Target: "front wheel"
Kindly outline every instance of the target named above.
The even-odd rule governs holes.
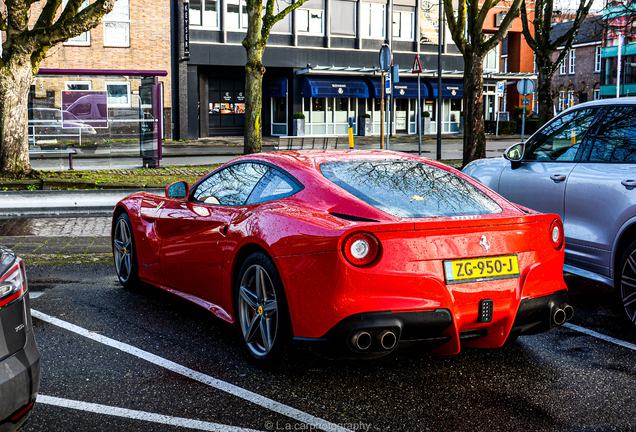
[[[132,226],[129,216],[125,213],[123,213],[117,218],[113,235],[113,253],[117,276],[119,281],[123,287],[129,289],[137,286],[139,279],[138,263],[137,262]]]
[[[626,317],[632,324],[636,324],[636,241],[633,241],[624,253],[620,261],[614,276],[615,282],[615,287]]]
[[[257,363],[264,364],[269,364],[280,357],[291,336],[291,328],[285,295],[280,277],[272,260],[263,253],[257,252],[249,256],[243,264],[240,271],[236,291],[236,316],[241,339],[248,352]]]

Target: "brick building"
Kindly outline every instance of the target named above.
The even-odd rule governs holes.
[[[169,74],[158,78],[163,87],[164,127],[164,136],[171,137],[171,102],[172,86],[170,74],[171,66],[170,0],[117,0],[114,9],[104,17],[103,22],[92,30],[50,49],[40,66],[40,71],[31,89],[30,106],[36,109],[60,109],[62,91],[101,90],[107,92],[109,116],[139,115],[139,95],[140,77],[138,71],[164,71]],[[37,2],[32,7],[31,20],[37,19],[44,2]],[[88,6],[90,0],[85,0],[83,7]]]
[[[603,20],[601,16],[591,16],[584,20],[570,51],[555,74],[552,81],[552,91],[555,96],[555,111],[558,113],[574,105],[592,100],[600,99],[601,69],[601,53],[603,34]],[[569,30],[573,24],[571,21],[557,24],[552,29],[551,36],[554,40]],[[561,48],[553,53],[552,59],[556,61],[561,51]]]

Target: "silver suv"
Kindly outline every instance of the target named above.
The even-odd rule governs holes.
[[[615,287],[628,319],[636,326],[636,98],[620,98],[585,103],[566,110],[539,130],[524,143],[515,144],[506,150],[503,158],[477,160],[467,165],[463,171],[515,203],[542,212],[559,214],[563,219],[566,242],[564,270]]]

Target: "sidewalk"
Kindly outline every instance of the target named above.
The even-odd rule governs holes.
[[[168,141],[163,144],[161,166],[205,165],[223,163],[243,154],[243,137],[214,137],[182,142]],[[138,143],[104,143],[90,149],[77,148],[78,153],[72,158],[75,170],[90,169],[107,169],[138,168],[142,166]],[[442,160],[462,159],[463,138],[462,134],[444,134],[442,138]],[[48,156],[32,157],[31,162],[35,170],[66,170],[69,166],[68,155],[46,155]],[[487,136],[487,157],[495,157],[501,155],[506,148],[521,140],[517,134],[508,136]],[[418,135],[399,135],[389,139],[389,148],[393,150],[418,154]],[[354,148],[363,149],[380,149],[380,136],[354,136]],[[424,157],[437,158],[437,145],[436,136],[423,136],[421,150]],[[278,137],[264,137],[262,143],[264,152],[276,151],[278,144]],[[339,137],[338,148],[348,149],[347,136]],[[311,136],[305,138],[310,143]]]

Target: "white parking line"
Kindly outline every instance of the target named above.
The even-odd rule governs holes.
[[[85,337],[102,344],[119,350],[147,361],[151,363],[187,377],[265,408],[311,426],[316,429],[332,432],[350,432],[351,430],[334,423],[329,422],[278,402],[250,391],[196,371],[135,347],[89,331],[83,328],[32,309],[32,316],[46,322]]]
[[[631,343],[627,342],[608,336],[602,334],[595,331],[591,330],[575,325],[567,323],[562,326],[579,332],[617,345],[626,348],[636,351],[636,345]]]
[[[61,407],[95,413],[150,422],[205,431],[224,432],[260,432],[255,430],[189,419],[151,413],[85,402],[66,399],[43,395],[37,395],[37,403]]]

